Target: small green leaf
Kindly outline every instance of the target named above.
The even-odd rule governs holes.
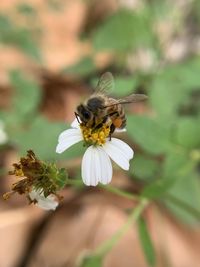
[[[165,153],[169,150],[171,146],[170,139],[170,133],[168,128],[154,120],[148,117],[144,116],[139,116],[133,115],[128,117],[127,130],[129,136],[145,150],[150,153],[157,155]]]
[[[177,141],[178,144],[189,149],[193,149],[199,147],[200,147],[200,119],[191,118],[187,117],[189,118],[181,118],[177,123],[176,141]]]
[[[148,263],[151,267],[155,266],[156,262],[155,250],[150,236],[149,233],[149,231],[145,221],[143,218],[141,218],[138,220],[139,232],[140,240],[145,256]]]
[[[136,155],[133,161],[131,161],[130,169],[130,173],[140,179],[145,180],[149,180],[156,177],[158,172],[160,168],[160,165],[158,161],[151,159],[148,158],[142,155]]]

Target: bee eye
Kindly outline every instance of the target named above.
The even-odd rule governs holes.
[[[83,114],[85,119],[89,119],[90,117],[90,113],[88,111],[84,111]]]

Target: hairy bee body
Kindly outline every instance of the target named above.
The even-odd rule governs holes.
[[[116,99],[112,98],[107,95],[113,85],[114,81],[113,77],[111,73],[107,72],[108,73],[103,74],[100,79],[97,86],[96,91],[84,104],[80,104],[77,108],[75,114],[78,120],[85,126],[92,129],[94,131],[101,128],[105,124],[110,127],[110,134],[112,134],[115,130],[117,128],[123,129],[126,125],[126,118],[123,106],[123,104],[126,104],[144,100],[147,98],[145,95],[139,94],[133,94],[126,97],[122,99]]]
[[[123,129],[126,125],[126,119],[124,109],[122,105],[118,104],[117,100],[103,95],[94,95],[96,96],[91,96],[86,102],[84,105],[82,104],[77,107],[76,114],[79,116],[82,123],[89,128],[96,129],[100,128],[103,124],[107,124],[110,126],[111,130],[111,135],[114,131],[116,127],[117,128]]]

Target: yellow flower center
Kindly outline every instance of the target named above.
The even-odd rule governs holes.
[[[100,128],[95,130],[91,128],[89,128],[82,124],[80,124],[80,129],[81,127],[83,137],[86,144],[91,145],[101,145],[105,144],[106,140],[110,133],[110,126],[105,124]]]

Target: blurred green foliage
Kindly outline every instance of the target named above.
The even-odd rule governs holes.
[[[135,158],[131,161],[130,176],[133,182],[137,182],[143,186],[141,196],[157,201],[184,222],[192,224],[199,223],[200,213],[200,97],[200,56],[194,53],[190,54],[177,64],[165,59],[165,52],[155,29],[156,23],[169,20],[174,25],[174,34],[179,35],[187,23],[187,16],[179,13],[179,9],[166,1],[156,0],[145,2],[139,10],[128,10],[123,7],[104,19],[103,23],[94,28],[91,34],[85,35],[93,47],[93,54],[80,60],[76,65],[64,69],[61,73],[74,74],[81,78],[96,82],[99,76],[94,58],[96,53],[110,51],[114,56],[113,62],[108,66],[110,71],[114,73],[115,79],[115,87],[114,96],[121,97],[134,92],[147,94],[149,98],[147,105],[150,110],[140,115],[133,114],[129,112],[127,124],[127,135],[134,148],[136,144],[139,148],[136,152]],[[1,112],[1,118],[5,123],[10,143],[16,146],[20,153],[24,153],[29,148],[33,149],[38,156],[44,159],[69,159],[81,155],[84,149],[80,143],[61,155],[55,155],[55,148],[59,133],[68,127],[63,123],[52,123],[40,115],[39,110],[42,93],[39,83],[17,69],[9,73],[10,82],[14,90],[11,109]],[[0,43],[6,45],[12,45],[17,47],[26,54],[41,61],[42,57],[39,43],[33,29],[15,24],[8,16],[1,14],[0,19]],[[152,67],[145,71],[141,69],[133,69],[128,66],[127,61],[138,49],[150,49],[155,56]],[[149,265],[153,266],[155,262],[153,246],[149,236],[145,221],[140,221],[140,234],[142,243]],[[20,5],[17,9],[22,16],[37,16],[37,12],[29,5]],[[84,262],[84,266],[101,266],[101,258],[91,258]],[[190,9],[191,14],[195,13],[194,19],[200,21],[200,12],[194,7],[200,5],[195,0]],[[49,1],[52,5],[55,1]]]

